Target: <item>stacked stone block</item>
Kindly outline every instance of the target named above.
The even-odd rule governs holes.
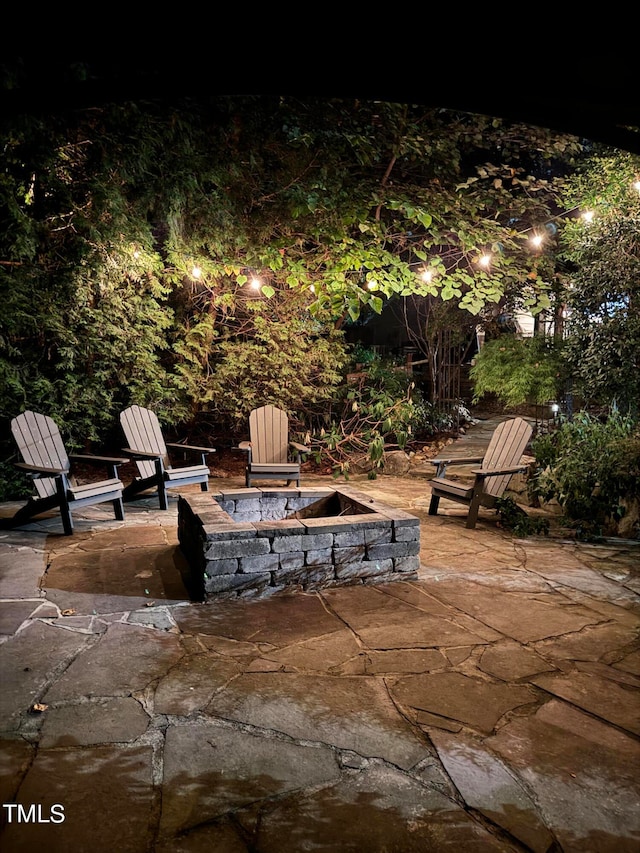
[[[195,493],[179,497],[178,532],[180,544],[192,570],[203,579],[203,600],[246,594],[265,594],[291,587],[305,590],[358,583],[367,583],[416,578],[419,565],[420,531],[418,518],[401,510],[381,504],[351,488],[329,489],[269,489],[247,488],[214,493]],[[330,505],[337,514],[316,516],[316,512],[327,512]]]

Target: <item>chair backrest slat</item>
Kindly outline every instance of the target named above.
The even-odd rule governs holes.
[[[131,448],[145,452],[162,455],[165,467],[169,466],[167,450],[158,419],[154,411],[134,405],[120,412],[120,421],[127,443]],[[155,472],[155,465],[153,461],[137,460],[136,463],[140,474],[143,478],[153,476]]]
[[[288,462],[288,417],[284,411],[271,405],[252,410],[249,420],[250,436],[252,448],[252,460],[258,464],[279,464]]]
[[[12,420],[11,427],[13,435],[23,460],[27,464],[39,467],[69,469],[70,463],[58,427],[52,418],[30,411],[26,411]],[[55,478],[43,477],[34,479],[34,485],[39,497],[47,497],[56,494]]]
[[[532,428],[528,422],[521,418],[513,418],[498,425],[493,434],[483,461],[483,469],[512,467],[518,465],[531,436]],[[507,487],[512,475],[507,474],[486,478],[484,488],[485,493],[498,497],[502,495]]]

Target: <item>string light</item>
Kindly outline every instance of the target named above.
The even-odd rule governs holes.
[[[524,234],[528,231],[533,231],[528,240],[533,249],[540,249],[545,241],[545,235],[530,228],[519,233]],[[486,253],[477,258],[477,264],[485,269],[490,268],[492,261],[492,254]],[[421,280],[429,284],[435,276],[434,270],[424,267],[420,273]],[[585,210],[580,213],[580,218],[589,223],[593,221],[596,213],[592,210]],[[254,290],[258,290],[263,286],[260,277],[253,276],[248,285]],[[548,229],[552,220],[564,218],[578,209],[576,206],[551,219],[544,227]],[[379,289],[378,282],[372,278],[367,281],[366,286],[370,291]],[[191,274],[194,279],[200,279],[202,275],[201,267],[193,266]],[[632,183],[633,189],[640,193],[640,178]],[[312,283],[309,287],[310,293],[315,293],[315,287]],[[138,257],[140,253],[135,249],[133,257]]]

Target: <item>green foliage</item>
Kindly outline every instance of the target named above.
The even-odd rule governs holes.
[[[474,389],[474,402],[478,402],[484,394],[495,394],[507,408],[515,408],[527,402],[541,404],[556,399],[560,385],[561,369],[560,357],[557,346],[552,340],[543,337],[521,338],[506,334],[487,342],[480,351],[470,371]]]
[[[637,413],[640,396],[640,194],[634,186],[640,172],[640,157],[618,153],[614,156],[597,156],[567,184],[567,203],[573,203],[580,195],[582,207],[594,211],[594,219],[588,223],[581,219],[567,225],[563,233],[563,258],[571,270],[565,296],[568,317],[566,330],[568,335],[564,356],[573,380],[573,390],[583,399],[586,406],[609,406],[615,401],[621,409],[631,409]]]
[[[462,401],[451,404],[444,408],[424,400],[421,396],[416,394],[414,401],[413,432],[416,439],[432,437],[440,433],[455,432],[461,424],[471,420],[471,414]]]
[[[416,400],[420,399],[409,374],[391,360],[376,356],[360,367],[358,372],[348,374],[338,393],[338,397],[331,420],[310,436],[316,460],[333,466],[334,474],[347,476],[354,462],[370,467],[369,478],[374,478],[377,471],[384,468],[384,451],[392,447],[404,448],[412,434],[416,411]]]
[[[496,507],[500,520],[500,524],[506,529],[511,531],[517,538],[526,538],[533,535],[542,535],[547,536],[550,529],[550,524],[548,519],[531,517],[515,502],[513,498],[504,496],[496,500]]]
[[[13,462],[21,461],[16,452],[15,456],[6,460],[0,460],[0,500],[3,501],[26,499],[34,493],[33,490],[32,482],[25,474],[14,467]]]
[[[298,294],[284,290],[269,300],[260,295],[236,300],[233,316],[228,316],[218,339],[211,345],[208,355],[207,377],[200,398],[207,410],[215,413],[219,422],[228,425],[233,432],[246,432],[249,412],[256,407],[270,403],[290,413],[299,430],[303,430],[322,415],[330,404],[342,379],[342,369],[347,360],[347,352],[341,332],[327,327],[311,318]]]
[[[118,129],[106,125],[107,113],[82,130],[61,120],[25,121],[17,128],[2,127],[5,153],[0,227],[0,292],[5,308],[0,328],[0,378],[3,383],[1,418],[6,419],[29,407],[52,415],[68,428],[70,448],[100,439],[110,427],[119,406],[131,400],[138,402],[176,399],[162,359],[172,315],[167,303],[167,289],[160,280],[161,262],[153,248],[147,203],[136,197],[140,189],[131,186],[131,164],[147,162],[140,140],[130,155],[126,154],[132,120],[124,108],[118,112]]]
[[[564,419],[553,433],[535,438],[531,447],[537,461],[538,472],[531,482],[532,494],[546,501],[556,499],[571,523],[578,528],[581,535],[600,535],[615,532],[619,521],[625,513],[625,501],[640,498],[640,424],[636,419],[613,408],[604,420],[583,411],[577,413],[571,421]]]
[[[0,186],[0,417],[3,427],[16,413],[30,407],[56,417],[68,437],[70,449],[113,438],[119,410],[133,401],[155,408],[165,424],[199,423],[203,411],[235,424],[255,402],[269,399],[314,423],[328,407],[344,360],[340,341],[331,329],[366,308],[379,313],[392,294],[436,295],[473,313],[511,293],[538,307],[546,302],[548,276],[523,249],[519,231],[554,209],[561,184],[534,175],[581,154],[579,146],[550,132],[471,115],[392,103],[270,96],[196,98],[110,104],[53,115],[2,116]],[[386,440],[402,444],[409,430],[413,401],[378,390],[379,399],[351,400],[366,407],[367,450],[379,460]],[[479,269],[476,260],[487,245],[494,248],[492,269]],[[260,274],[259,301],[247,295],[253,273]],[[429,283],[418,275],[427,264],[436,276]],[[14,448],[3,438],[1,455],[8,460]]]

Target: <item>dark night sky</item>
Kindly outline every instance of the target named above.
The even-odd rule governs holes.
[[[273,94],[368,99],[423,104],[428,107],[445,108],[494,116],[548,128],[640,154],[640,100],[627,75],[613,73],[562,79],[552,86],[533,87],[519,80],[515,86],[508,78],[492,77],[489,82],[480,75],[459,74],[455,81],[437,76],[417,77],[408,73],[400,79],[370,68],[361,76],[350,74],[330,75],[325,68],[314,70],[314,66],[282,71],[265,64],[252,75],[225,56],[194,56],[160,60],[137,50],[133,56],[116,50],[109,53],[74,56],[70,53],[47,54],[40,51],[26,59],[16,57],[3,61],[6,68],[19,61],[25,73],[19,86],[10,90],[0,88],[0,114],[54,112],[97,105],[109,101],[189,95]],[[90,73],[84,81],[74,80],[68,68],[74,62],[83,63]]]

